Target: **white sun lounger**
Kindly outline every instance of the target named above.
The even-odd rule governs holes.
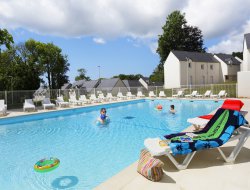
[[[206,125],[209,121],[209,119],[206,119],[198,117],[193,117],[195,118],[189,118],[188,117],[187,122],[193,125],[195,129],[195,130],[199,130],[206,126]],[[240,113],[244,116],[249,112],[247,111],[242,111],[244,110],[240,111]]]
[[[123,100],[128,98],[121,93],[123,92],[118,92],[117,97],[119,99],[123,99]]]
[[[107,94],[106,98],[110,101],[115,100],[117,100],[117,97],[115,97],[111,94],[113,93],[107,93]]]
[[[103,95],[105,94],[102,93],[98,94],[98,99],[102,101],[107,101],[107,98]]]
[[[196,153],[196,151],[190,153],[186,155],[184,159],[181,163],[177,161],[175,157],[173,156],[170,148],[168,145],[162,146],[160,145],[161,139],[159,138],[149,138],[144,141],[145,148],[150,152],[152,156],[160,156],[164,155],[167,156],[176,167],[177,169],[182,170],[187,168],[193,157]],[[229,155],[230,156],[226,156],[221,149],[221,147],[217,147],[218,150],[225,162],[232,163],[234,162],[244,144],[250,135],[250,128],[248,127],[241,126],[241,127],[237,129],[237,134],[232,136],[228,141],[228,142],[236,140],[238,140],[238,142],[232,151]]]
[[[70,95],[69,102],[70,104],[75,105],[82,105],[82,101],[78,100],[77,100],[75,95]]]
[[[90,98],[91,102],[95,103],[99,103],[103,101],[102,100],[98,98],[97,98],[95,94],[91,94],[89,100]]]
[[[179,97],[183,96],[183,91],[178,91],[178,93],[171,96],[174,97]]]
[[[138,91],[137,93],[137,97],[140,98],[141,98],[145,97],[144,93],[143,95],[141,91]]]
[[[50,99],[49,98],[45,98],[42,102],[43,106],[44,109],[48,109],[51,108],[51,109],[55,108],[55,104],[51,103]]]
[[[4,104],[4,100],[0,100],[0,115],[4,115],[2,116],[6,115],[7,110],[7,106],[8,105]]]
[[[196,97],[197,93],[197,91],[194,91],[190,94],[185,95],[185,97]]]
[[[220,98],[228,96],[227,95],[226,91],[225,90],[221,90],[218,94],[213,94],[209,96],[212,98]]]
[[[131,99],[135,99],[136,96],[131,93],[132,92],[127,92],[127,96],[126,94],[127,98]]]
[[[24,111],[31,110],[35,111],[33,110],[35,110],[35,106],[32,99],[25,99],[24,105],[23,108]]]
[[[204,95],[198,94],[195,96],[201,98],[201,97],[205,98],[206,97],[210,97],[211,93],[210,89],[209,91],[208,89],[204,94]]]
[[[161,98],[167,97],[166,96],[164,91],[160,91],[159,96]]]
[[[150,91],[149,93],[149,97],[152,98],[156,98],[156,96],[153,91]]]
[[[69,106],[69,102],[64,101],[63,97],[61,96],[57,97],[57,98],[56,102],[57,106],[62,107],[68,107]]]
[[[92,101],[88,99],[87,100],[86,95],[80,95],[79,100],[80,101],[83,103],[90,104],[91,102]]]

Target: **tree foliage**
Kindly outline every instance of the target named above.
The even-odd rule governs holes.
[[[240,58],[242,61],[243,59],[243,52],[232,52],[232,56]]]
[[[12,35],[8,33],[9,32],[5,29],[1,29],[0,27],[0,55],[1,53],[1,46],[3,45],[8,49],[10,49],[12,44],[14,43]]]
[[[120,74],[116,76],[111,77],[114,78],[120,78],[122,80],[138,80],[142,77],[144,76],[140,74],[133,75],[133,74],[128,75],[124,74]]]
[[[91,80],[89,76],[86,76],[86,72],[88,72],[83,68],[81,68],[77,70],[79,74],[77,74],[79,75],[75,77],[75,81],[81,80],[85,80],[90,81]]]
[[[69,65],[68,61],[67,56],[62,54],[62,50],[58,47],[51,43],[44,43],[30,39],[23,43],[16,45],[10,45],[13,41],[12,36],[8,32],[6,33],[11,36],[1,38],[0,45],[4,45],[8,48],[1,53],[0,66],[0,90],[33,90],[38,88],[40,84],[46,82],[43,80],[45,76],[48,80],[48,86],[52,89],[56,89],[61,87],[64,83],[68,82],[68,77],[66,74],[69,69]]]
[[[171,50],[196,51],[194,52],[205,52],[205,48],[203,48],[203,37],[202,33],[200,29],[194,26],[191,26],[187,25],[187,22],[185,18],[185,14],[181,14],[181,12],[179,11],[174,11],[167,17],[165,25],[162,27],[163,31],[163,35],[159,35],[157,53],[159,54],[160,58],[160,62],[159,64],[153,72],[153,73],[150,77],[151,82],[152,81],[163,81],[164,79],[164,70],[163,66],[165,61]]]

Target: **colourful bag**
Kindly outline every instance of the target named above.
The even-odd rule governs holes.
[[[139,173],[148,179],[152,181],[160,181],[163,175],[163,171],[162,166],[164,165],[162,161],[151,156],[151,154],[146,149],[142,149],[140,155],[140,159],[138,163],[137,172]]]

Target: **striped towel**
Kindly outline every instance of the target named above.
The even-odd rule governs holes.
[[[152,181],[160,181],[163,175],[163,171],[162,166],[164,165],[162,161],[151,156],[151,154],[146,149],[142,149],[144,150],[141,150],[140,159],[138,164],[137,171],[139,173],[148,179]]]

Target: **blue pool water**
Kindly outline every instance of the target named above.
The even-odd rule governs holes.
[[[72,190],[85,189],[92,189],[134,162],[138,159],[140,151],[143,147],[144,138],[153,137],[157,137],[174,132],[178,132],[190,125],[186,121],[188,118],[209,113],[221,105],[221,102],[207,101],[198,101],[190,102],[186,100],[176,100],[172,101],[166,100],[139,100],[128,103],[120,103],[105,105],[107,112],[112,121],[106,126],[96,126],[95,121],[99,113],[100,106],[61,111],[43,114],[36,114],[32,116],[18,117],[10,119],[0,119],[0,189],[7,190],[47,190],[68,189]],[[59,158],[61,162],[60,166],[56,170],[46,173],[38,173],[34,171],[33,167],[36,162],[42,158],[53,156]],[[169,113],[168,110],[171,104],[175,105],[177,111],[175,115]],[[153,108],[160,102],[163,106],[163,111],[157,111]]]

